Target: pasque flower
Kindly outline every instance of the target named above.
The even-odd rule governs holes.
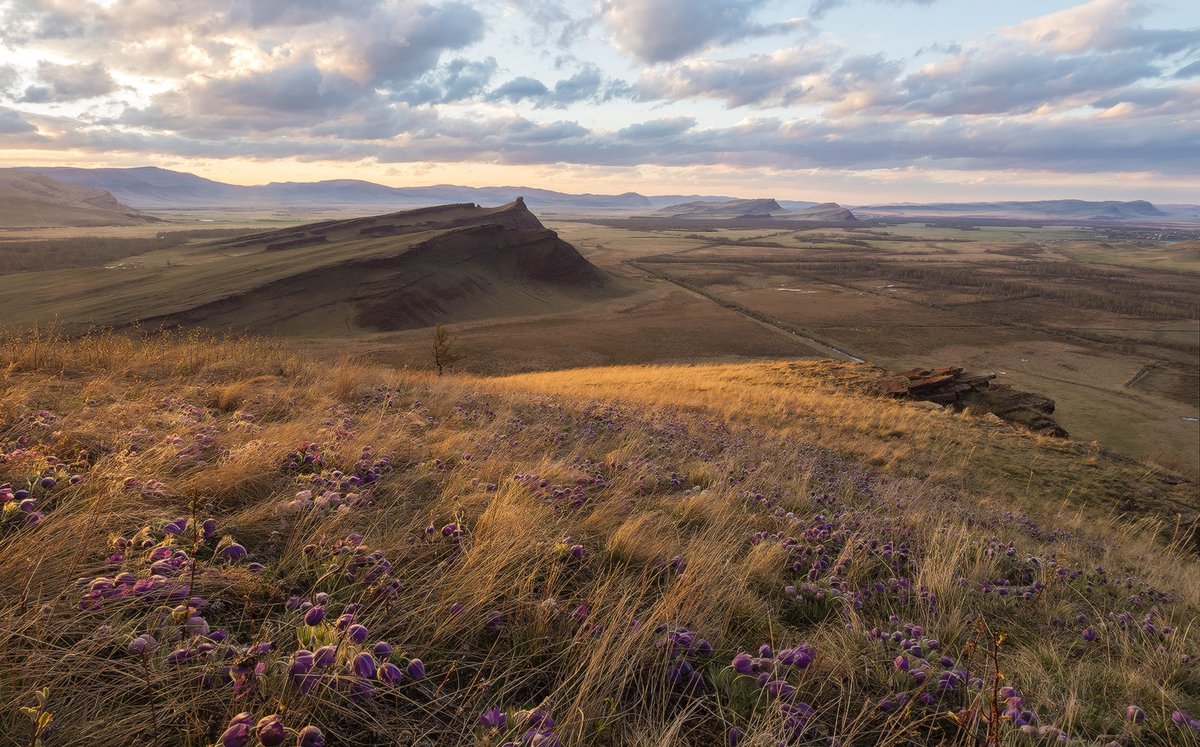
[[[482,712],[479,718],[480,724],[489,730],[498,730],[503,729],[506,723],[506,715],[497,707],[493,707]]]
[[[297,747],[325,747],[325,739],[323,734],[319,728],[313,725],[307,725],[297,733]]]
[[[426,674],[426,667],[420,659],[412,659],[407,666],[407,675],[416,682],[424,678]]]
[[[278,715],[270,715],[260,719],[255,728],[255,733],[263,747],[277,747],[283,744],[286,738],[286,731],[281,719]]]

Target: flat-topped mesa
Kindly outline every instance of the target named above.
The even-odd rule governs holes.
[[[850,210],[834,202],[826,202],[797,211],[793,216],[797,218],[824,221],[856,221],[857,219]]]
[[[657,214],[671,217],[692,218],[715,218],[768,217],[774,214],[785,212],[776,200],[769,198],[764,199],[740,199],[721,201],[697,201],[668,206],[659,210]]]

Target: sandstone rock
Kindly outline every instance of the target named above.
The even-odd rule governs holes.
[[[1050,417],[1056,408],[1054,402],[1046,397],[1013,389],[1007,385],[994,382],[995,374],[969,374],[957,366],[931,369],[915,368],[901,373],[884,375],[877,382],[878,390],[885,395],[916,400],[937,406],[960,410],[967,406],[990,413],[1008,422],[1020,425],[1035,433],[1058,437],[1067,437],[1068,433]]]

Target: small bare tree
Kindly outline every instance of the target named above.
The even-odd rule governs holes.
[[[462,358],[461,354],[454,348],[449,331],[439,324],[435,328],[433,346],[433,359],[439,377],[443,374],[445,368]]]

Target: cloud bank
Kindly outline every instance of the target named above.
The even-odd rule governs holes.
[[[8,149],[215,159],[290,159],[387,164],[443,163],[686,168],[709,165],[729,169],[936,169],[941,171],[1022,170],[1080,175],[1128,171],[1180,176],[1200,174],[1200,26],[1154,27],[1153,6],[1131,0],[1092,0],[996,29],[975,38],[948,39],[903,55],[835,34],[824,25],[852,4],[868,14],[873,0],[817,0],[800,19],[772,0],[601,0],[589,8],[565,2],[336,0],[112,0],[13,0],[0,7],[0,43],[14,54],[0,68],[0,142]],[[889,2],[919,20],[941,4]]]

